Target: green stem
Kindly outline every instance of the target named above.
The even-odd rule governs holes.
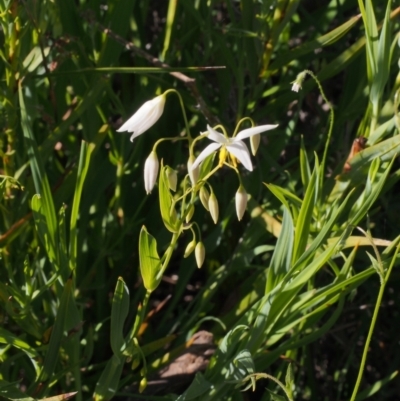
[[[280,386],[282,390],[283,390],[289,401],[293,401],[293,399],[288,392],[286,388],[283,384],[283,383],[273,376],[266,373],[255,373],[250,375],[245,379],[250,379],[253,377],[255,377],[256,381],[258,378],[264,378],[269,379],[273,381]]]
[[[398,253],[400,249],[400,246],[397,246],[396,251],[393,257],[390,265],[385,276],[384,280],[381,285],[380,288],[375,306],[373,315],[367,338],[365,343],[364,348],[357,379],[350,401],[355,401],[360,384],[362,379],[367,357],[367,355],[372,337],[373,332],[375,327],[379,311],[382,301],[384,293],[385,287],[388,281]]]
[[[313,72],[309,70],[305,70],[304,72],[312,77],[316,83],[320,91],[321,95],[323,99],[329,107],[330,111],[329,128],[327,138],[325,145],[323,156],[321,164],[321,171],[324,171],[325,169],[326,162],[328,150],[332,134],[334,121],[334,112],[333,108],[331,104],[327,98],[319,81],[317,77]],[[321,174],[321,185],[322,187],[323,174]]]
[[[184,105],[183,100],[180,94],[177,90],[173,89],[169,89],[163,94],[167,95],[169,93],[174,93],[178,96],[182,111],[186,129],[187,134],[189,141],[189,145],[192,141],[192,137],[190,133],[190,129]]]

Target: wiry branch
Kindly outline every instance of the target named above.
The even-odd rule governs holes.
[[[171,68],[168,64],[164,63],[157,58],[136,46],[131,42],[128,41],[104,26],[95,19],[94,16],[86,12],[83,16],[86,20],[97,27],[104,33],[122,45],[127,49],[132,51],[137,55],[145,59],[154,66],[167,68]],[[184,83],[192,96],[196,101],[198,110],[202,113],[210,125],[215,125],[220,124],[219,118],[212,114],[198,90],[195,79],[191,78],[180,72],[170,72],[168,73]],[[204,70],[210,70],[216,67],[203,67]]]

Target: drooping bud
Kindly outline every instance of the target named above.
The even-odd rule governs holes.
[[[303,71],[297,75],[296,80],[292,82],[292,86],[291,90],[295,92],[297,92],[302,88],[302,84],[307,74],[307,71]]]
[[[204,245],[201,241],[199,242],[198,242],[195,248],[195,257],[198,268],[201,268],[204,262],[205,258],[205,249]]]
[[[139,387],[139,393],[141,393],[146,389],[147,385],[148,381],[147,383],[147,378],[145,377],[143,377],[140,382]]]
[[[195,249],[196,245],[196,241],[193,239],[187,246],[185,250],[184,257],[185,258],[187,258]]]
[[[208,204],[210,213],[213,220],[216,225],[218,221],[219,212],[218,201],[214,193],[211,193]]]
[[[209,211],[209,209],[208,204],[210,195],[208,191],[205,186],[202,186],[199,192],[199,197],[202,204],[207,211]]]
[[[152,189],[153,189],[157,179],[159,167],[159,163],[157,155],[155,151],[152,151],[147,159],[146,159],[144,171],[144,177],[145,189],[147,194],[151,193]]]
[[[194,156],[192,154],[189,158],[187,165],[189,176],[193,187],[196,183],[197,183],[200,171],[198,165],[197,167],[193,169],[191,168],[195,160],[196,160]]]
[[[247,206],[248,196],[243,186],[241,185],[240,184],[239,188],[236,193],[235,197],[235,201],[237,216],[239,221],[241,220],[243,216]]]
[[[189,207],[189,210],[186,216],[186,220],[185,218],[186,223],[189,223],[191,219],[193,216],[195,209],[193,204],[192,203]]]
[[[251,149],[253,156],[255,156],[257,151],[259,147],[261,136],[260,134],[256,134],[250,137],[250,141]]]
[[[177,183],[177,175],[176,171],[171,168],[172,167],[167,166],[166,171],[166,175],[168,180],[168,184],[170,189],[175,192],[176,191]]]

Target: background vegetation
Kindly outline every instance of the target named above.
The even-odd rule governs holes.
[[[398,266],[399,219],[398,196],[400,135],[399,96],[399,8],[394,1],[352,0],[313,1],[143,0],[41,0],[1,0],[1,82],[0,337],[0,395],[9,400],[63,399],[76,392],[74,399],[112,399],[247,400],[290,399],[323,400],[399,400],[400,388],[397,376],[400,354],[398,348],[400,285]],[[156,238],[159,252],[164,253],[171,239],[161,220],[157,187],[149,196],[145,195],[142,169],[156,139],[176,136],[186,131],[178,98],[169,96],[162,118],[147,132],[131,143],[128,135],[115,131],[141,104],[170,88],[178,89],[184,100],[192,134],[196,136],[210,124],[222,123],[231,134],[240,118],[251,117],[257,125],[280,124],[276,130],[263,134],[253,173],[243,172],[244,186],[251,197],[244,219],[238,223],[233,199],[239,183],[230,169],[222,169],[210,180],[219,203],[220,217],[216,225],[198,200],[193,218],[200,226],[206,251],[205,265],[198,270],[193,256],[182,258],[191,235],[184,233],[177,244],[167,270],[145,309],[140,309],[146,294],[139,269],[138,241],[142,225]],[[218,347],[209,363],[204,349],[199,351],[206,371],[197,367],[165,380],[165,372],[199,332],[213,335],[208,348]],[[187,143],[178,141],[161,143],[157,154],[183,178],[187,171]],[[307,75],[299,93],[291,91],[292,83],[305,68],[317,76],[326,94],[324,100],[314,79]],[[367,137],[367,148],[355,155],[344,169],[354,138]],[[167,383],[154,391],[154,382],[162,377]],[[251,381],[255,388],[242,392]]]

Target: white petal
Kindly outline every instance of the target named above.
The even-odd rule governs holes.
[[[247,147],[244,143],[240,141],[236,141],[226,146],[226,149],[231,153],[242,163],[244,167],[250,171],[252,171],[253,167],[251,161],[249,151]]]
[[[215,130],[211,127],[208,125],[207,124],[208,134],[208,138],[218,143],[222,144],[226,144],[228,143],[228,139],[222,134]]]
[[[116,132],[134,132],[130,139],[132,140],[147,130],[159,119],[163,112],[165,103],[166,95],[160,95],[153,99],[144,103]]]
[[[212,143],[205,148],[196,159],[192,165],[191,168],[191,170],[193,170],[198,167],[201,162],[223,145],[219,144],[221,143]]]
[[[243,140],[244,139],[263,132],[276,128],[279,125],[264,125],[260,126],[249,128],[239,132],[233,139],[233,141],[239,140]]]

